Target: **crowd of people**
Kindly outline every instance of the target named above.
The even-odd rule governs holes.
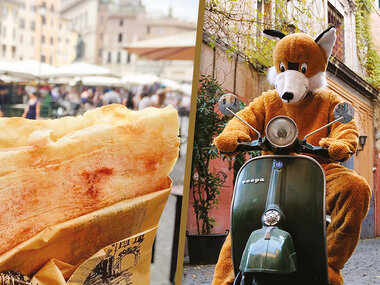
[[[26,106],[22,116],[29,119],[39,119],[43,102],[49,102],[53,117],[60,117],[70,115],[77,115],[82,114],[88,110],[110,104],[122,104],[132,110],[141,110],[148,107],[152,107],[163,108],[170,104],[179,111],[181,116],[188,116],[190,108],[190,95],[186,95],[181,92],[175,91],[156,83],[151,85],[135,86],[128,88],[113,88],[83,87],[62,85],[48,86],[41,86],[39,90],[35,87],[25,87],[25,97],[24,102]]]

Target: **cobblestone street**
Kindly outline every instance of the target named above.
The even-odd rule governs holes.
[[[380,238],[375,239],[368,239],[360,241],[353,255],[347,263],[342,272],[345,280],[345,285],[369,285],[380,284]],[[201,285],[211,284],[211,282],[215,265],[202,265],[192,266],[188,264],[184,264],[184,269],[182,285]]]

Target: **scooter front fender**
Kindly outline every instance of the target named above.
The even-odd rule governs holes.
[[[296,254],[292,238],[289,233],[277,228],[264,228],[253,231],[250,236],[245,247],[240,264],[240,271],[248,273],[253,272],[258,273],[285,274],[289,274],[297,271]]]

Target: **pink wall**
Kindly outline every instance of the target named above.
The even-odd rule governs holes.
[[[217,208],[210,212],[210,216],[216,218],[216,224],[214,227],[213,233],[223,233],[230,228],[230,203],[232,198],[233,192],[233,170],[228,170],[230,166],[228,160],[222,161],[221,159],[217,159],[210,162],[210,169],[215,173],[222,171],[227,174],[227,178],[219,196],[220,203]],[[187,220],[188,220],[187,227],[187,231],[191,234],[197,234],[197,227],[196,223],[195,216],[192,206],[193,200],[192,191],[190,188],[189,203],[189,208]]]

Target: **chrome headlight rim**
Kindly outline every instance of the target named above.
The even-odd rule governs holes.
[[[299,135],[297,126],[295,122],[290,118],[286,116],[278,116],[276,117],[271,119],[268,123],[266,127],[265,134],[266,132],[266,138],[270,143],[271,144],[277,148],[286,148],[291,146],[297,141],[298,135]],[[285,144],[280,144],[276,143],[270,135],[270,128],[273,128],[273,124],[280,119],[287,121],[289,125],[294,132],[294,134],[292,138]]]
[[[269,209],[265,211],[262,217],[262,221],[265,226],[276,226],[281,220],[281,214],[278,210],[274,209]]]

